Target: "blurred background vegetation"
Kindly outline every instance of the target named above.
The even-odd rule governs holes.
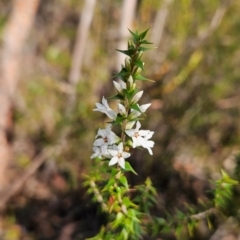
[[[18,80],[12,101],[10,138],[11,156],[7,165],[8,180],[1,192],[0,202],[5,201],[1,208],[1,239],[46,240],[84,239],[96,233],[103,222],[103,216],[97,214],[97,207],[89,201],[82,186],[82,174],[90,171],[92,163],[90,159],[94,137],[98,128],[103,127],[105,118],[92,110],[103,96],[112,96],[113,90],[112,79],[118,68],[116,49],[121,39],[120,24],[122,20],[124,1],[103,0],[94,2],[93,15],[88,33],[81,66],[81,73],[75,82],[70,80],[70,73],[73,65],[76,42],[80,40],[77,31],[84,15],[86,1],[72,0],[40,0],[28,35],[21,50],[21,56]],[[235,156],[239,153],[240,135],[240,43],[240,1],[200,0],[196,1],[186,0],[137,0],[129,29],[142,31],[150,27],[148,38],[157,48],[145,54],[145,76],[156,82],[143,84],[145,95],[141,102],[151,102],[152,106],[148,111],[146,120],[142,123],[146,129],[155,131],[154,138],[155,144],[153,157],[141,151],[134,153],[131,162],[139,176],[130,176],[132,185],[142,183],[149,175],[158,191],[158,207],[157,211],[160,216],[165,210],[173,214],[176,208],[184,209],[184,203],[196,205],[201,201],[211,197],[208,193],[212,186],[209,180],[217,180],[220,176],[220,169],[224,168],[229,174],[233,173],[235,166]],[[5,33],[14,11],[18,12],[18,0],[0,0],[0,54],[3,61],[6,44]],[[239,239],[240,229],[235,221],[222,237],[214,238],[219,221],[210,231],[202,227],[201,233],[190,239]],[[12,36],[14,41],[18,43],[18,36]],[[173,235],[163,239],[176,239]],[[16,28],[21,27],[16,20]],[[191,238],[184,236],[182,240]],[[21,185],[14,188],[18,182]],[[1,109],[4,103],[0,103]]]

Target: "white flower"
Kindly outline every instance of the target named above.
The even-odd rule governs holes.
[[[147,104],[146,104],[139,106],[138,104],[138,106],[141,111],[142,112],[136,111],[138,110],[132,110],[130,115],[129,116],[130,119],[134,119],[138,117],[143,113],[150,107],[151,103]]]
[[[96,103],[96,107],[98,107],[92,110],[94,111],[98,111],[106,114],[110,119],[115,120],[117,116],[117,113],[110,108],[108,104],[106,99],[103,96],[102,100],[102,104],[100,103]]]
[[[118,81],[113,81],[113,83],[116,89],[120,94],[124,88],[125,90],[126,88],[126,83],[124,81],[120,80],[117,82]]]
[[[149,140],[152,136],[154,133],[153,131],[149,131],[149,132],[144,138],[145,140],[143,144],[143,147],[147,149],[148,150],[150,155],[154,155],[153,154],[151,147],[152,149],[154,145],[154,142],[150,140]]]
[[[143,91],[140,91],[136,93],[133,97],[131,101],[132,104],[133,102],[133,104],[138,102],[141,97],[143,93]]]
[[[130,129],[125,131],[128,136],[132,138],[133,144],[133,148],[137,147],[138,146],[143,146],[143,148],[146,143],[144,142],[146,141],[144,137],[148,135],[150,131],[148,130],[139,130],[141,126],[140,122],[138,121],[136,125],[136,128],[134,129]]]
[[[127,112],[125,106],[119,103],[118,106],[118,110],[120,115],[122,116],[126,116],[127,114]]]
[[[117,147],[116,145],[115,149],[108,149],[108,151],[111,155],[112,157],[109,163],[109,166],[113,165],[117,163],[123,168],[125,168],[125,159],[129,157],[130,157],[130,153],[126,152],[123,151],[123,144],[122,141]]]
[[[111,131],[111,126],[110,124],[105,128],[107,129],[99,129],[97,134],[96,137],[97,138],[94,143],[94,147],[100,147],[101,149],[101,154],[105,154],[107,151],[108,146],[117,143],[120,139],[115,133]],[[99,137],[101,138],[98,138]]]

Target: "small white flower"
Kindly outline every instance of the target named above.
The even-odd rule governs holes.
[[[136,110],[132,110],[130,115],[129,116],[130,119],[134,119],[138,117],[143,113],[150,107],[151,103],[147,104],[145,104],[140,106],[138,105],[140,110],[142,111],[140,112]]]
[[[125,159],[129,157],[130,157],[130,153],[126,152],[123,151],[123,144],[122,142],[116,147],[114,148],[116,149],[108,149],[108,151],[112,157],[109,163],[109,166],[111,166],[117,163],[123,168],[125,168]]]
[[[98,107],[92,110],[94,111],[98,111],[106,114],[110,119],[115,120],[117,116],[117,113],[110,108],[108,104],[106,99],[103,96],[102,100],[102,104],[100,103],[96,103],[96,107]]]
[[[145,143],[146,139],[144,137],[148,135],[150,131],[148,130],[139,130],[141,126],[140,122],[138,121],[136,125],[136,128],[134,129],[130,129],[125,131],[128,136],[132,138],[133,144],[133,148],[134,148],[138,146],[143,146],[143,147],[147,144]]]
[[[133,97],[131,101],[132,104],[133,102],[133,104],[138,102],[141,97],[143,93],[143,91],[140,91],[136,93]]]
[[[97,138],[94,143],[94,147],[100,147],[101,149],[101,154],[105,154],[107,151],[108,146],[112,145],[118,142],[120,139],[115,133],[111,131],[111,126],[110,124],[105,128],[107,129],[99,129],[97,134],[96,137]],[[101,138],[98,138],[99,137]]]
[[[118,110],[120,115],[122,116],[126,116],[127,114],[127,112],[125,106],[119,103],[118,106]]]
[[[117,82],[118,81],[113,81],[113,83],[116,89],[120,94],[124,88],[125,90],[126,88],[126,83],[124,81],[120,80]]]

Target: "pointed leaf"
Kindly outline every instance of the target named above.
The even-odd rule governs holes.
[[[132,49],[127,50],[123,50],[115,49],[115,50],[120,52],[128,56],[132,56],[134,52]]]
[[[149,79],[148,79],[144,77],[140,74],[137,74],[137,75],[133,77],[137,80],[143,81],[147,81],[154,82],[153,80]]]
[[[117,95],[111,96],[106,99],[111,99],[124,100],[124,97],[122,95],[118,94]]]
[[[141,109],[140,109],[138,104],[134,104],[130,106],[131,108],[132,109],[137,111],[141,113],[142,113]]]
[[[128,188],[128,182],[126,177],[122,175],[119,180],[123,185],[124,186],[127,188]]]
[[[139,35],[139,39],[143,40],[148,32],[149,30],[149,28],[143,32]]]
[[[140,39],[138,34],[133,32],[129,29],[128,29],[131,34],[132,35],[134,39],[138,41]]]
[[[125,161],[125,170],[128,171],[132,172],[136,175],[138,175],[132,167],[129,162]]]

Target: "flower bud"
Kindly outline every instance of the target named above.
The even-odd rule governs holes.
[[[124,88],[125,90],[126,88],[126,83],[124,81],[120,80],[118,82],[114,81],[113,82],[114,85],[116,89],[120,94]]]
[[[118,111],[121,116],[126,116],[127,114],[126,109],[123,105],[119,103],[118,106]]]
[[[134,45],[131,39],[130,41],[129,39],[128,44],[128,49],[130,49],[134,47]]]
[[[127,70],[128,71],[132,70],[131,69],[131,65],[130,58],[126,57],[125,60],[125,67]]]
[[[143,91],[140,91],[136,93],[133,97],[131,101],[132,104],[133,102],[133,104],[138,102],[141,97],[143,93]]]
[[[132,76],[130,75],[127,81],[127,85],[128,89],[133,89],[134,83]]]
[[[139,74],[142,70],[140,67],[136,66],[134,66],[133,70],[133,74]]]
[[[142,56],[143,54],[143,51],[139,51],[137,54],[137,57],[136,57],[138,61]]]

